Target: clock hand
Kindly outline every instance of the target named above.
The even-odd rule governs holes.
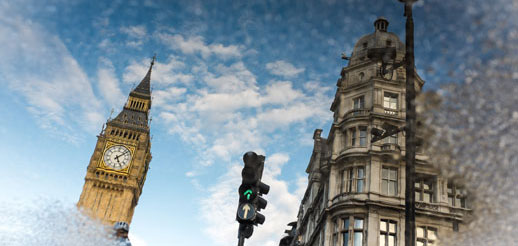
[[[118,158],[122,156],[127,154],[128,153],[130,152],[128,151],[127,151],[122,154],[115,157],[118,161]]]

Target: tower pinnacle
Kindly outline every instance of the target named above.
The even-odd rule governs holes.
[[[156,54],[155,54],[152,59],[148,72],[139,84],[131,93],[137,92],[135,93],[141,94],[141,96],[146,96],[150,97],[151,93],[150,86],[151,72],[156,59]]]

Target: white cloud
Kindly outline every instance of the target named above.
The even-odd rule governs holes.
[[[286,228],[286,224],[296,219],[301,196],[298,192],[290,192],[290,185],[285,181],[280,179],[281,171],[282,167],[289,161],[289,156],[284,153],[276,153],[269,156],[265,162],[265,169],[263,175],[263,181],[271,186],[269,194],[264,196],[268,202],[267,208],[260,212],[265,215],[266,219],[264,224],[254,228],[254,235],[251,239],[247,241],[247,245],[254,246],[276,246]],[[202,201],[201,214],[203,218],[207,221],[207,227],[205,231],[214,241],[215,245],[227,245],[235,243],[238,227],[238,223],[234,220],[238,201],[238,196],[235,190],[239,186],[241,179],[241,165],[235,164],[229,168],[227,173],[220,177],[217,184],[210,189],[210,196]],[[306,183],[301,182],[297,182],[294,190],[301,190],[302,185],[305,189]]]
[[[283,60],[279,60],[274,62],[268,63],[267,62],[266,67],[270,72],[271,73],[275,75],[284,77],[288,78],[290,77],[294,77],[301,73],[305,71],[305,68],[297,68],[293,65],[290,63]]]
[[[184,63],[173,56],[169,56],[169,57],[166,63],[156,61],[151,75],[152,79],[152,87],[155,83],[158,84],[167,85],[171,84],[180,83],[189,83],[194,79],[193,75],[179,72],[185,65]],[[144,59],[139,62],[134,62],[129,65],[125,70],[123,77],[123,81],[127,83],[133,83],[137,84],[143,79],[149,68],[150,64],[150,58]]]
[[[159,33],[157,38],[174,50],[179,50],[186,54],[201,54],[205,59],[212,55],[225,59],[233,57],[241,57],[243,48],[241,46],[231,45],[226,46],[222,44],[218,43],[206,44],[204,38],[201,36],[193,36],[185,38],[183,35],[179,34]]]
[[[122,33],[126,34],[131,37],[138,39],[142,39],[146,37],[147,31],[146,27],[143,25],[136,25],[138,26],[133,26],[121,27],[120,30]]]
[[[264,103],[277,104],[286,104],[304,96],[302,92],[294,89],[290,81],[274,81],[267,85],[265,90],[266,94],[262,99]]]
[[[154,90],[153,93],[153,105],[159,107],[164,107],[168,105],[168,103],[169,103],[180,100],[182,96],[183,97],[187,90],[186,88],[170,87],[169,88],[162,90]]]
[[[7,8],[0,12],[0,52],[2,56],[0,63],[0,74],[2,83],[6,83],[10,89],[19,93],[25,97],[28,110],[35,115],[41,127],[49,130],[73,142],[77,137],[76,131],[69,130],[71,122],[92,133],[99,130],[103,117],[101,113],[101,104],[94,94],[91,84],[87,76],[75,59],[73,58],[63,42],[56,36],[48,32],[36,22],[19,17]]]
[[[107,102],[112,108],[119,108],[123,104],[126,97],[122,92],[119,86],[120,83],[118,79],[115,74],[115,70],[111,61],[106,58],[100,58],[101,65],[97,72],[98,82],[98,86],[99,90],[104,98]]]
[[[265,86],[258,85],[255,75],[241,62],[237,62],[228,66],[220,65],[212,66],[212,70],[201,64],[196,69],[204,67],[201,80],[198,88],[189,88],[183,97],[166,105],[160,101],[161,106],[165,112],[160,115],[165,124],[169,125],[171,133],[178,134],[186,141],[203,151],[206,160],[199,161],[209,165],[217,158],[227,161],[245,149],[263,149],[271,139],[271,133],[279,129],[308,122],[323,122],[329,119],[330,114],[328,109],[331,99],[327,93],[330,87],[314,86],[315,82],[304,83],[303,89],[294,88],[290,81],[271,81]]]

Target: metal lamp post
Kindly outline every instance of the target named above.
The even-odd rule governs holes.
[[[406,22],[406,29],[405,46],[406,50],[405,54],[406,84],[406,116],[405,139],[405,159],[406,165],[405,169],[406,173],[405,194],[405,246],[415,246],[416,237],[415,216],[415,189],[414,185],[415,181],[415,165],[416,143],[416,110],[414,102],[416,97],[415,84],[414,82],[415,78],[414,42],[414,26],[412,12],[412,5],[418,0],[398,0],[406,5],[404,15],[407,17]]]
[[[405,246],[415,246],[416,237],[415,216],[415,166],[416,144],[416,110],[414,102],[416,97],[415,82],[414,37],[414,28],[412,12],[412,5],[419,0],[397,0],[405,4],[406,27],[405,48],[405,57],[402,63],[396,63],[396,49],[391,47],[383,48],[371,48],[368,52],[368,57],[381,65],[379,71],[381,77],[390,81],[394,70],[403,65],[405,66],[406,74],[406,121],[405,126],[399,128],[386,125],[385,130],[373,129],[372,134],[375,135],[371,142],[377,141],[401,131],[405,130],[405,171],[406,175],[405,184]]]

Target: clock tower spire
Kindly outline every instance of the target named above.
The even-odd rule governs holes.
[[[150,131],[148,122],[151,105],[151,73],[156,58],[156,54],[151,62],[148,72],[139,84],[130,93],[127,101],[122,110],[117,116],[106,123],[106,129],[99,134],[97,143],[89,163],[81,196],[77,205],[87,213],[103,222],[111,225],[115,222],[121,221],[131,223],[132,217],[142,191],[151,159],[151,152]]]

